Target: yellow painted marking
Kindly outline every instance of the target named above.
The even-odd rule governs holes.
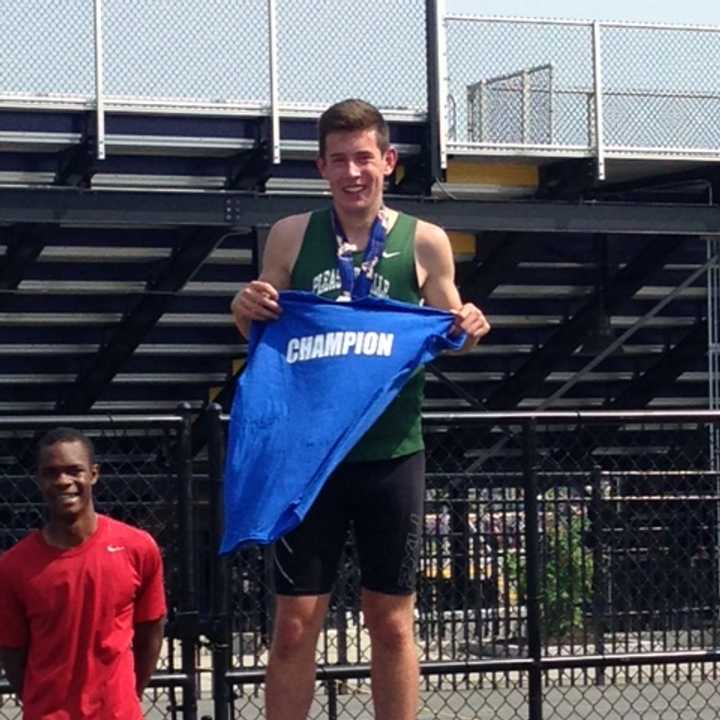
[[[476,251],[476,239],[474,234],[470,233],[454,231],[447,232],[455,255],[474,255]]]
[[[490,185],[506,187],[528,187],[535,188],[538,184],[538,167],[531,165],[500,163],[476,163],[452,160],[448,163],[447,174],[447,183]]]

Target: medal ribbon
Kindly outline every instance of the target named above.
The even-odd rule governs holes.
[[[386,218],[382,209],[372,224],[367,244],[360,267],[356,270],[353,263],[353,253],[357,251],[356,245],[350,243],[333,206],[332,211],[332,219],[333,229],[337,244],[337,260],[341,283],[341,291],[338,301],[348,301],[367,297],[371,291],[374,269],[384,250],[387,233],[386,228]]]

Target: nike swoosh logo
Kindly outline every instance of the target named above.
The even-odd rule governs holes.
[[[107,545],[107,550],[112,553],[119,552],[125,550],[125,546],[119,546]]]
[[[393,257],[398,256],[402,253],[398,252],[385,252],[384,250],[383,254],[383,258],[388,259]]]

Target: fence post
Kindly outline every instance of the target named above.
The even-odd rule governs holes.
[[[523,144],[528,144],[530,120],[530,77],[527,70],[523,70],[521,74],[522,85],[521,92],[522,104],[521,121],[522,123],[521,136]]]
[[[528,652],[533,664],[529,671],[528,686],[528,702],[529,720],[542,720],[543,709],[542,698],[543,694],[541,660],[542,654],[540,565],[538,484],[536,472],[537,454],[537,421],[533,419],[524,426],[523,439],[523,453],[525,484],[524,498],[527,589]]]
[[[330,679],[325,682],[328,701],[328,720],[337,720],[338,716],[338,692],[336,682],[334,679]]]
[[[273,164],[280,164],[281,160],[280,131],[280,123],[278,79],[278,58],[276,0],[267,0],[268,29],[269,35],[269,62],[270,106],[272,160]]]
[[[592,468],[590,512],[591,518],[590,533],[592,546],[593,564],[592,589],[592,620],[593,640],[595,647],[595,654],[603,655],[605,651],[604,636],[605,629],[606,601],[605,575],[603,561],[603,538],[602,471],[600,466],[596,465]],[[602,664],[595,668],[595,684],[601,686],[605,684],[605,669]]]
[[[95,65],[95,84],[96,134],[96,159],[101,160],[106,158],[105,145],[105,117],[104,84],[104,56],[103,33],[103,11],[102,0],[94,0],[94,43]]]
[[[593,80],[595,101],[595,146],[597,158],[597,180],[605,180],[605,149],[603,115],[603,88],[602,69],[601,48],[602,24],[596,21],[592,25]]]
[[[192,463],[192,440],[191,433],[192,421],[189,404],[183,403],[177,407],[182,416],[177,446],[179,537],[181,593],[179,595],[177,619],[181,638],[182,671],[187,677],[183,690],[183,717],[187,720],[197,720],[197,697],[195,653],[198,634],[195,583],[195,538],[193,515],[194,509],[194,483]]]
[[[224,489],[224,439],[220,416],[222,407],[216,403],[211,403],[207,408],[208,436],[208,465],[209,495],[211,506],[211,534],[210,549],[212,553],[211,562],[210,620],[212,655],[212,676],[214,720],[227,720],[230,716],[230,704],[232,696],[225,674],[230,669],[232,656],[230,643],[231,635],[229,620],[229,605],[228,560],[226,556],[220,556],[219,551],[223,529]]]
[[[445,0],[426,0],[426,13],[427,90],[429,137],[428,141],[430,184],[436,180],[442,180],[447,166],[447,98],[448,94],[445,5]]]

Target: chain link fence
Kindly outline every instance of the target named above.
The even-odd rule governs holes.
[[[105,99],[118,105],[218,109],[243,105],[265,112],[270,104],[271,73],[270,4],[267,0],[179,0],[149,3],[144,0],[103,0],[99,3],[102,23],[101,46]],[[427,108],[425,0],[385,0],[380,4],[360,4],[345,0],[331,4],[309,3],[305,0],[275,0],[278,93],[283,106],[321,109],[345,97],[363,97],[385,109],[423,111]],[[93,1],[84,0],[0,0],[0,95],[31,95],[41,100],[50,96],[71,95],[84,102],[95,100],[95,39]]]
[[[147,2],[143,0],[103,0],[103,35],[106,91],[109,96],[150,100],[159,98],[178,102],[189,101],[221,106],[232,103],[267,103],[270,94],[269,53],[269,26],[266,0],[205,0],[201,3],[184,0],[169,2]]]
[[[720,101],[720,85],[716,75],[707,71],[720,60],[720,28],[657,26],[637,24],[490,18],[450,15],[445,20],[447,51],[447,104],[449,151],[471,150],[479,153],[504,151],[594,154],[599,145],[608,155],[664,157],[716,154],[720,148],[720,133],[714,120]],[[597,137],[597,119],[602,111],[601,136]]]
[[[716,412],[658,413],[614,413],[427,415],[427,489],[415,624],[422,670],[420,718],[539,717],[655,718],[714,717],[717,702],[720,578],[720,475],[711,451],[711,432],[720,421]],[[264,717],[264,677],[272,628],[273,594],[266,551],[251,547],[221,559],[216,554],[222,512],[224,427],[218,409],[210,413],[207,451],[191,466],[189,418],[124,420],[73,419],[93,437],[102,471],[96,497],[101,511],[151,531],[163,549],[171,611],[162,663],[144,699],[147,718],[211,717]],[[359,605],[360,586],[352,538],[348,538],[329,613],[317,647],[318,687],[310,717],[366,718],[373,715],[369,681],[370,643]],[[42,506],[32,479],[37,434],[61,418],[0,420],[0,544],[5,550],[42,521]],[[0,719],[20,717],[19,703],[0,686]]]
[[[448,150],[457,150],[475,143],[489,146],[543,146],[557,150],[589,150],[592,144],[593,98],[592,27],[583,23],[521,22],[497,19],[483,19],[466,16],[448,16],[445,23],[447,38]]]
[[[309,3],[305,0],[279,0],[277,5],[280,102],[324,107],[343,98],[360,97],[382,108],[421,111],[427,108],[425,0],[384,0],[380,3],[358,3],[351,0],[339,0],[333,3]]]
[[[603,421],[584,419],[533,423],[530,419],[464,422],[437,415],[427,423],[428,484],[416,614],[416,636],[423,669],[421,717],[527,717],[528,707],[538,703],[552,717],[625,717],[631,708],[633,717],[711,717],[717,700],[718,585],[719,477],[710,457],[710,421],[703,417],[635,419],[617,414]],[[328,616],[317,647],[318,687],[310,717],[368,718],[372,712],[369,682],[369,640],[359,606],[359,583],[353,547],[349,539]],[[233,685],[233,716],[262,718],[264,700],[262,683],[272,622],[272,589],[264,552],[247,548],[229,559],[228,681]]]
[[[86,0],[0,0],[0,94],[30,95],[39,98],[57,96],[76,96],[88,99],[93,98],[95,85],[93,3]]]
[[[720,77],[707,69],[717,66],[720,61],[720,29],[626,26],[609,24],[602,26],[601,41],[603,84],[603,127],[604,141],[608,148],[646,154],[652,153],[664,155],[680,152],[717,152],[720,148],[720,129],[714,120],[720,112]]]
[[[448,14],[440,21],[441,81],[437,98],[428,98],[428,24],[426,0],[388,0],[372,5],[343,0],[333,4],[312,4],[304,0],[209,0],[200,4],[187,0],[148,3],[141,0],[101,0],[101,47],[105,100],[126,109],[151,107],[209,111],[246,110],[262,115],[271,112],[314,114],[342,97],[364,97],[388,113],[416,116],[439,104],[447,116],[447,150],[451,153],[574,156],[656,157],[714,157],[720,149],[720,131],[715,120],[720,109],[720,79],[708,70],[720,62],[720,28],[477,17]],[[48,100],[74,97],[84,108],[95,102],[95,47],[93,3],[77,0],[0,0],[0,95]],[[272,108],[271,77],[276,71],[278,108]],[[271,24],[271,6],[277,22]]]

